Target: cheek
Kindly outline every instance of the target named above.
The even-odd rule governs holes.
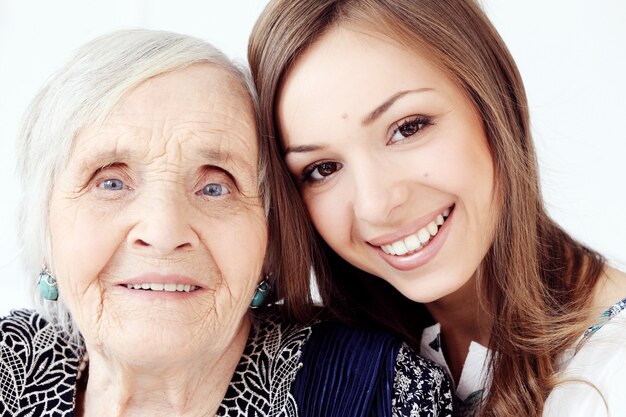
[[[95,288],[99,292],[98,275],[111,259],[124,239],[125,234],[123,228],[119,224],[118,217],[110,213],[104,213],[77,199],[51,203],[50,226],[52,242],[52,267],[57,277],[62,293],[70,304],[72,298],[80,296]]]
[[[314,227],[324,240],[332,247],[334,247],[350,240],[351,221],[350,210],[350,203],[345,193],[339,192],[339,187],[335,187],[324,192],[320,192],[312,191],[303,193],[303,200]]]
[[[226,218],[221,221],[213,219],[204,223],[213,227],[203,231],[203,240],[219,270],[226,286],[233,292],[234,299],[242,291],[247,291],[256,285],[262,271],[267,243],[267,228],[263,212],[254,212],[249,215],[239,216],[232,218]]]
[[[460,199],[462,204],[480,205],[482,209],[491,205],[494,193],[494,181],[493,162],[487,144],[486,138],[480,133],[475,132],[471,129],[461,129],[450,133],[448,137],[440,137],[429,150],[427,157],[420,159],[420,171],[424,173],[423,181],[431,186],[456,196]]]

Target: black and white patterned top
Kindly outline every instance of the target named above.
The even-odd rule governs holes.
[[[19,310],[0,320],[0,416],[73,416],[78,370],[82,354],[80,347],[72,346],[60,331],[35,312],[27,310]],[[269,317],[253,325],[247,345],[217,415],[221,417],[231,416],[242,417],[299,417],[297,402],[292,393],[292,387],[303,365],[300,360],[303,347],[317,327],[281,323],[276,317]],[[452,416],[452,394],[450,384],[442,369],[417,355],[403,343],[395,360],[392,406],[392,416],[399,417]]]

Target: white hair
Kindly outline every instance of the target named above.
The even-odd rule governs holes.
[[[136,29],[118,31],[96,38],[79,49],[76,54],[41,90],[27,109],[18,140],[18,168],[22,189],[19,229],[23,266],[33,291],[37,309],[49,320],[58,325],[78,342],[80,336],[62,299],[55,302],[45,301],[37,290],[37,276],[45,264],[54,275],[51,253],[51,239],[48,221],[50,200],[56,175],[66,166],[77,132],[85,126],[103,122],[120,100],[138,85],[152,77],[197,63],[209,63],[227,71],[242,86],[242,93],[248,95],[258,116],[258,99],[247,69],[230,61],[224,54],[205,41],[188,36],[169,32]],[[265,207],[268,211],[267,195],[264,191],[265,173],[264,157],[259,159],[261,192],[265,195]]]

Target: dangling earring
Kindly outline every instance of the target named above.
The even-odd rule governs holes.
[[[56,280],[49,272],[45,266],[40,273],[37,281],[39,290],[41,295],[45,300],[54,301],[58,300],[58,288]]]
[[[267,282],[271,276],[271,274],[265,275],[265,279],[258,284],[250,306],[251,309],[256,309],[263,305],[268,294],[269,290],[269,286]]]

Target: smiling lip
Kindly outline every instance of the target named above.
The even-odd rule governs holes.
[[[436,218],[438,214],[443,212],[447,208],[451,209],[455,206],[453,204],[449,204],[421,217],[408,226],[389,234],[384,235],[367,241],[372,246],[380,247],[384,245],[388,245],[405,238],[413,234],[417,233],[417,231],[425,227]]]
[[[146,274],[142,274],[123,282],[118,285],[132,291],[143,290],[143,292],[166,293],[185,293],[194,292],[202,288],[199,282],[195,279],[188,276],[177,274],[169,274],[150,273]]]
[[[451,226],[455,212],[453,207],[448,217],[437,232],[435,236],[431,238],[427,244],[418,250],[404,255],[394,255],[385,253],[380,246],[372,247],[383,260],[393,268],[403,271],[408,271],[420,267],[428,262],[435,257],[445,242]],[[387,243],[389,240],[385,240]]]

